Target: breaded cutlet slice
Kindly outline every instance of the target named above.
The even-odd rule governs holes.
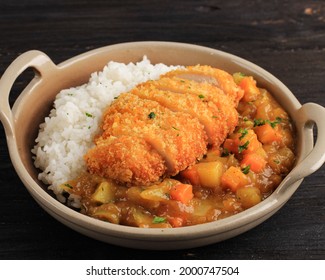
[[[189,80],[193,80],[200,83],[208,83],[218,87],[228,96],[233,100],[236,107],[239,101],[243,96],[244,92],[241,88],[237,86],[233,79],[232,75],[220,69],[216,68],[206,65],[196,65],[194,66],[189,66],[185,68],[181,68],[168,72],[160,77],[177,77],[183,79]]]
[[[166,169],[165,162],[157,151],[141,137],[124,135],[117,138],[112,136],[105,139],[97,138],[96,146],[88,151],[84,158],[86,162],[89,172],[103,177],[112,179],[123,184],[141,184],[146,185],[160,180],[161,176],[165,174]]]
[[[107,110],[104,114],[102,128],[103,132],[99,139],[103,140],[111,136],[119,137],[123,135],[132,135],[143,138],[149,144],[159,153],[164,160],[167,167],[167,175],[175,175],[180,171],[193,164],[203,156],[207,150],[207,137],[204,128],[198,120],[187,113],[179,112],[174,112],[154,101],[140,98],[130,93],[126,93],[119,96],[118,100],[111,106]]]
[[[173,175],[194,164],[206,153],[208,144],[214,147],[219,147],[238,122],[238,115],[233,112],[244,92],[235,84],[231,75],[221,70],[206,66],[197,65],[169,72],[161,77],[161,81],[140,84],[128,93],[121,94],[105,111],[102,122],[102,133],[95,138],[95,147],[89,150],[85,157],[88,169],[92,173],[118,181],[127,185],[148,185],[158,181],[166,176]]]
[[[215,114],[218,114],[218,110],[215,110],[205,102],[203,102],[199,96],[188,94],[182,94],[170,91],[161,90],[156,88],[155,86],[148,82],[142,84],[131,90],[131,93],[138,96],[143,99],[147,99],[152,100],[157,102],[161,105],[175,112],[181,112],[186,113],[199,120],[199,122],[203,125],[207,135],[209,144],[216,147],[219,147],[226,137],[228,132],[227,123],[226,119],[217,119]]]
[[[217,119],[224,119],[227,121],[228,133],[232,133],[237,125],[238,123],[238,113],[231,98],[227,95],[218,87],[206,82],[199,82],[192,80],[182,79],[176,76],[171,77],[163,77],[158,80],[148,81],[148,83],[161,90],[184,94],[191,94],[195,96],[200,98],[202,102],[206,102],[209,108],[210,106],[214,113],[214,117]]]

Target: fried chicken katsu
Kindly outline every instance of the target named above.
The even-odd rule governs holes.
[[[158,181],[161,176],[166,175],[175,175],[181,170],[194,163],[206,153],[207,145],[207,138],[205,133],[203,127],[197,119],[188,114],[181,112],[174,112],[154,101],[139,98],[139,97],[130,93],[125,93],[119,96],[118,101],[108,108],[103,117],[103,132],[95,141],[97,146],[86,155],[86,160],[91,171],[104,177],[108,177],[123,182],[130,183],[141,182],[141,184],[147,184],[154,181]]]
[[[121,94],[104,113],[101,127],[103,132],[95,138],[95,146],[85,156],[89,172],[129,185],[148,185],[168,176],[173,176],[200,160],[207,151],[208,146],[218,148],[223,142],[229,133],[233,132],[238,122],[238,114],[235,108],[243,94],[234,82],[232,76],[224,71],[207,66],[194,66],[169,72],[156,81],[150,81],[140,84],[129,92]]]
[[[206,65],[197,65],[195,66],[190,66],[172,71],[171,71],[162,76],[165,77],[177,77],[184,80],[191,80],[201,84],[209,84],[214,86],[222,90],[222,92],[226,95],[234,102],[235,106],[237,106],[240,99],[243,97],[244,93],[242,89],[238,87],[234,81],[232,76],[228,73],[220,69],[214,68],[210,66]]]

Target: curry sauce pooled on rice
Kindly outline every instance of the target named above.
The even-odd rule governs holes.
[[[66,193],[69,205],[80,209],[81,213],[112,223],[140,227],[180,227],[210,222],[236,214],[257,204],[270,195],[292,168],[295,159],[293,129],[289,116],[266,89],[259,88],[253,77],[240,73],[230,74],[222,70],[206,66],[170,67],[160,64],[152,65],[145,56],[142,61],[136,64],[109,63],[102,72],[93,74],[89,83],[78,88],[62,91],[55,102],[55,107],[43,125],[33,151],[36,155],[35,165],[43,170],[39,178],[46,182],[62,202]],[[62,114],[71,122],[63,128],[57,127]],[[73,95],[79,96],[72,100]]]

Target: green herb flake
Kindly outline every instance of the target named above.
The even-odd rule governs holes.
[[[268,123],[273,128],[275,128],[276,125],[282,122],[282,118],[278,117],[276,117],[275,121],[266,120],[260,119],[254,119],[254,127],[259,126],[260,126],[264,125]]]
[[[241,72],[238,72],[237,74],[242,77],[246,77],[246,74]]]
[[[148,115],[149,120],[150,119],[154,119],[156,116],[156,114],[154,112],[150,112]]]
[[[173,129],[179,131],[179,129],[173,126],[172,127]]]
[[[240,83],[244,77],[245,77],[247,76],[243,73],[241,72],[237,72],[233,74],[233,78],[236,84],[240,84]]]
[[[267,122],[265,120],[259,119],[254,119],[254,127],[259,126],[261,126],[265,124]]]
[[[245,174],[248,174],[250,170],[250,165],[249,165],[245,167],[240,170]]]
[[[74,189],[72,188],[74,187],[69,184],[68,183],[64,184],[64,186],[70,189]]]
[[[282,122],[282,118],[278,117],[276,117],[276,120],[272,122],[269,122],[269,123],[273,129],[274,128],[275,128],[276,125]]]
[[[242,135],[239,137],[239,140],[241,140],[248,134],[248,130],[245,128],[240,128],[238,132]]]
[[[201,94],[197,96],[201,99],[205,98],[205,96]]]
[[[90,113],[86,112],[85,115],[88,117],[93,118],[93,115]]]
[[[238,146],[238,152],[241,153],[248,148],[249,142],[250,141],[246,141],[243,145]]]
[[[153,224],[165,223],[166,222],[166,218],[157,216],[155,216],[152,221]]]

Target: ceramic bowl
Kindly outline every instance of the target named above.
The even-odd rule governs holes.
[[[87,236],[112,244],[133,248],[162,250],[191,248],[215,243],[238,235],[254,227],[267,219],[282,207],[298,188],[304,178],[314,172],[321,167],[325,160],[325,132],[323,122],[325,118],[325,110],[322,106],[312,103],[301,105],[292,93],[284,84],[271,74],[254,64],[236,56],[217,50],[201,46],[170,42],[134,42],[108,46],[90,51],[72,58],[59,64],[55,65],[48,56],[39,51],[33,50],[22,54],[10,65],[3,75],[0,81],[0,119],[4,126],[11,159],[17,173],[33,198],[52,216],[67,226]],[[164,63],[170,65],[185,65],[206,64],[223,69],[231,73],[240,71],[254,76],[260,86],[268,89],[289,114],[293,120],[297,133],[297,158],[295,167],[271,196],[257,205],[243,212],[219,221],[182,228],[160,229],[145,229],[112,224],[86,216],[75,211],[62,204],[54,198],[37,178],[38,172],[33,163],[31,151],[37,134],[39,125],[49,113],[56,95],[61,89],[77,86],[87,82],[91,73],[100,70],[111,60],[126,63],[140,61],[145,54],[154,63]],[[11,109],[8,101],[11,88],[18,76],[28,68],[34,68],[35,76],[22,92]],[[313,143],[313,124],[317,124],[318,136],[316,144]]]

